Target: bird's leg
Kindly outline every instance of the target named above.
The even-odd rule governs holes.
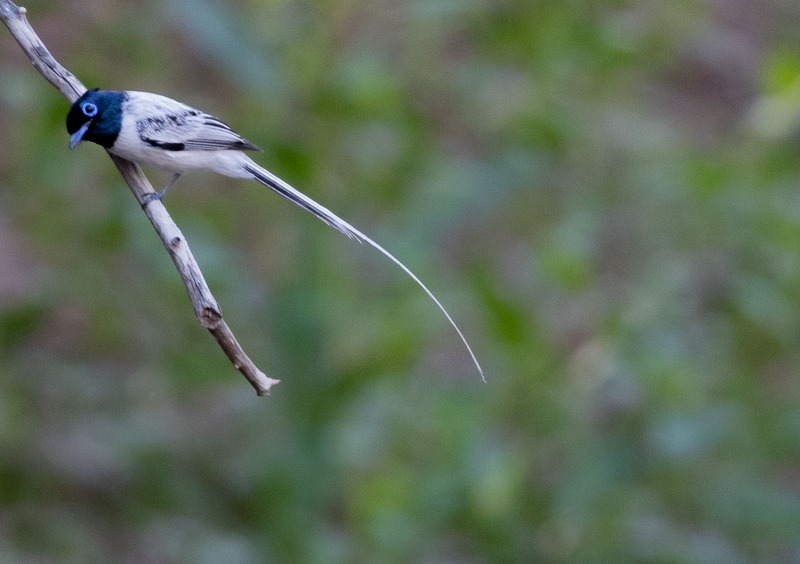
[[[181,173],[175,173],[173,177],[165,186],[161,191],[145,194],[143,197],[142,206],[146,205],[155,200],[161,200],[167,191],[170,187],[181,175]]]

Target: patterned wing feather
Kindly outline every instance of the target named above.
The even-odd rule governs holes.
[[[245,139],[234,131],[226,124],[217,118],[201,111],[170,100],[170,104],[165,103],[154,112],[136,122],[137,131],[142,141],[152,146],[172,151],[193,150],[199,151],[226,150],[260,150],[260,148]]]

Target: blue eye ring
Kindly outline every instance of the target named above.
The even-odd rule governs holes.
[[[98,109],[96,105],[90,102],[85,102],[81,104],[81,109],[84,115],[91,118],[97,115]]]

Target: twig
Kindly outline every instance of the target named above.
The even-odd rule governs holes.
[[[160,201],[156,200],[144,206],[143,210],[158,234],[171,257],[182,279],[201,325],[209,330],[232,363],[248,380],[260,396],[268,395],[271,387],[279,382],[260,371],[246,354],[225,322],[219,306],[211,293],[184,237]],[[25,8],[17,6],[9,0],[0,0],[0,17],[38,71],[72,103],[86,91],[86,87],[72,74],[55,60],[27,21]],[[156,192],[138,165],[108,153],[139,203],[143,204],[145,195]]]

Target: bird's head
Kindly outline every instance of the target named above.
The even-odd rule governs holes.
[[[122,108],[125,97],[124,92],[100,90],[96,88],[86,92],[74,102],[68,113],[66,121],[67,132],[71,135],[69,145],[71,149],[83,140],[94,142],[106,148],[112,147],[120,131],[122,119]]]

